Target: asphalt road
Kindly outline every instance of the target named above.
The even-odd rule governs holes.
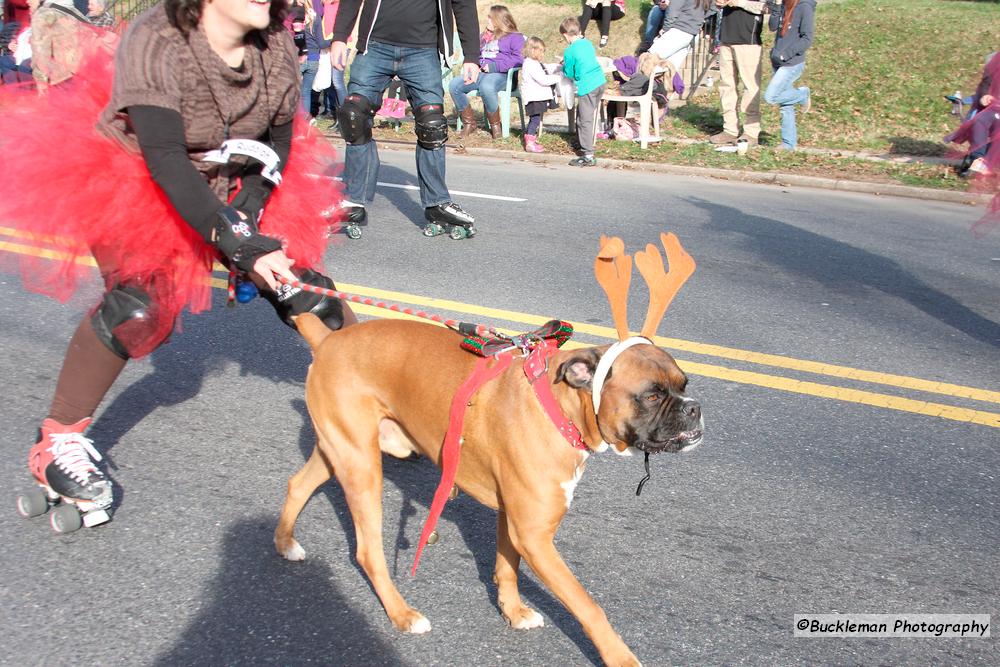
[[[676,232],[699,266],[658,329],[683,367],[706,414],[707,441],[690,455],[654,457],[651,480],[637,499],[642,459],[593,456],[556,541],[560,552],[644,664],[996,664],[995,639],[794,639],[793,615],[808,613],[988,613],[995,618],[1000,576],[997,465],[1000,430],[1000,261],[1000,233],[978,239],[969,232],[980,211],[969,207],[822,191],[452,157],[448,184],[478,221],[479,235],[468,241],[421,237],[417,193],[401,187],[380,186],[364,238],[330,248],[328,270],[341,286],[474,321],[526,330],[531,317],[560,317],[585,326],[580,342],[608,343],[612,318],[591,269],[600,233],[621,235],[632,252],[665,230]],[[404,596],[433,622],[425,637],[395,632],[352,556],[355,540],[342,492],[334,481],[322,487],[303,513],[296,532],[308,555],[304,563],[285,563],[270,543],[287,478],[301,466],[314,443],[301,388],[310,353],[260,302],[227,310],[187,318],[168,346],[125,370],[90,433],[108,462],[118,493],[113,522],[66,536],[53,535],[44,519],[25,520],[14,514],[14,492],[30,485],[24,459],[50,398],[64,348],[84,304],[64,306],[24,292],[10,275],[0,274],[0,374],[8,388],[0,410],[5,455],[0,463],[9,511],[0,515],[0,663],[12,665],[591,665],[600,661],[578,623],[528,571],[521,593],[545,618],[544,629],[511,631],[497,611],[493,584],[494,514],[465,496],[450,504],[415,579],[407,573],[438,475],[428,463],[386,460],[384,537],[391,570]],[[416,183],[411,153],[384,151],[380,182],[403,187]],[[635,329],[645,316],[646,291],[636,275],[629,312]]]

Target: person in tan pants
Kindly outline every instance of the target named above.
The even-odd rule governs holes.
[[[719,58],[720,80],[719,92],[723,118],[723,131],[710,137],[710,143],[722,145],[734,143],[739,139],[745,139],[750,146],[757,146],[760,130],[760,92],[762,47],[761,38],[766,2],[751,0],[716,0],[716,6],[723,8]],[[738,103],[744,117],[743,134],[739,133]],[[737,75],[745,88],[741,100],[737,88]]]

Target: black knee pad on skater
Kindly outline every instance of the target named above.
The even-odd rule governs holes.
[[[343,304],[340,299],[303,290],[286,284],[281,284],[277,293],[265,288],[261,293],[273,307],[282,321],[292,328],[296,328],[292,317],[309,312],[319,317],[331,330],[338,330],[343,326],[344,320]],[[311,269],[296,272],[301,282],[327,289],[334,289],[335,285],[331,279]]]
[[[443,104],[426,104],[417,108],[415,112],[415,131],[418,143],[423,149],[434,150],[444,146],[448,137],[448,127],[447,120],[443,112]]]
[[[376,111],[369,99],[364,96],[356,94],[351,94],[345,99],[338,112],[338,118],[342,136],[347,143],[353,145],[362,145],[370,142],[372,138],[373,119]]]
[[[152,300],[146,292],[136,287],[118,285],[107,292],[91,318],[91,324],[99,340],[120,358],[129,359],[130,355],[125,345],[115,334],[115,329],[125,323],[149,319]]]

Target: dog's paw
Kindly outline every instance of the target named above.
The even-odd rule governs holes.
[[[540,627],[544,627],[544,619],[542,615],[536,611],[527,607],[523,607],[514,617],[508,619],[513,629],[524,630],[536,628]]]
[[[290,561],[303,561],[305,558],[305,552],[303,548],[296,540],[292,539],[288,545],[284,548],[278,547],[278,551],[281,556]]]
[[[606,665],[617,667],[642,667],[642,664],[634,654],[626,648],[622,654],[617,656],[602,656],[603,659]]]
[[[421,615],[417,614],[417,618],[414,619],[406,630],[406,632],[413,634],[423,634],[431,630],[431,624],[427,618]]]

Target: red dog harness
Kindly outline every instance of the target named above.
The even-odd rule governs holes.
[[[514,356],[513,349],[492,355],[497,362],[490,366],[490,357],[481,358],[470,375],[454,394],[449,414],[449,423],[442,448],[441,461],[442,475],[421,534],[411,571],[411,576],[415,575],[423,550],[433,532],[453,487],[458,468],[462,441],[461,435],[466,409],[470,404],[471,397],[479,388],[505,371],[510,365]],[[524,373],[543,409],[565,439],[575,448],[582,450],[588,449],[579,430],[573,422],[565,416],[558,404],[547,380],[548,360],[568,337],[561,339],[536,339],[523,364]]]

